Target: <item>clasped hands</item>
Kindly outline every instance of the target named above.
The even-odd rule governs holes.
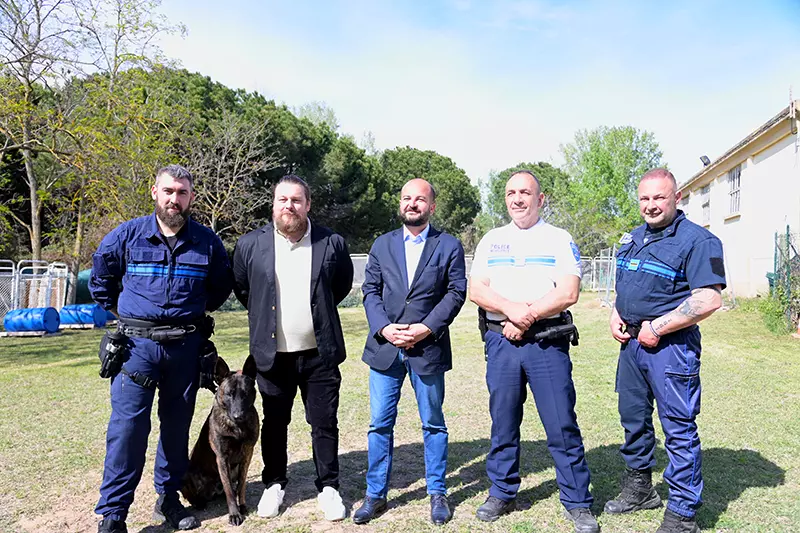
[[[393,323],[386,326],[381,330],[380,335],[399,348],[406,349],[411,349],[416,344],[431,334],[431,330],[425,325],[421,323],[407,324],[397,324]]]
[[[518,341],[522,340],[524,334],[533,324],[538,318],[532,307],[532,302],[522,303],[513,302],[503,310],[507,318],[503,325],[503,336],[512,341]]]

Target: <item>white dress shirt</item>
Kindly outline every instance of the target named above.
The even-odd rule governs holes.
[[[415,236],[410,232],[406,226],[403,227],[404,242],[406,265],[408,284],[409,289],[413,281],[416,270],[421,257],[430,228],[430,224],[428,224],[419,235]]]

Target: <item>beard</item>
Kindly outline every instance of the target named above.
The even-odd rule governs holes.
[[[306,229],[307,219],[295,213],[287,213],[279,213],[273,217],[274,222],[279,232],[284,235],[297,234],[302,232],[304,234]]]
[[[175,230],[179,229],[184,225],[190,214],[190,210],[188,207],[183,211],[177,204],[169,204],[163,207],[157,203],[156,206],[156,215],[161,222],[169,228]],[[171,207],[179,210],[175,213],[170,213],[167,209]]]
[[[423,226],[428,223],[430,216],[430,212],[415,211],[404,211],[398,210],[398,215],[403,224],[407,226],[414,227]]]

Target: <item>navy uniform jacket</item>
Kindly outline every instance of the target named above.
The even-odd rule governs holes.
[[[119,317],[165,322],[180,323],[200,318],[206,311],[214,311],[226,301],[232,290],[232,278],[229,259],[220,239],[213,231],[189,218],[177,235],[177,241],[173,250],[169,249],[159,229],[155,214],[124,222],[105,236],[93,258],[93,264],[89,287],[93,299],[105,309],[110,310],[116,307]]]
[[[452,354],[448,327],[458,314],[465,301],[466,293],[465,261],[463,247],[455,237],[431,227],[422,252],[410,289],[408,284],[402,228],[378,237],[372,247],[365,272],[365,280],[362,286],[364,305],[369,325],[369,331],[362,360],[376,370],[387,370],[398,355],[398,349],[378,333],[390,323],[423,323],[433,332],[407,352],[409,365],[419,375],[429,375],[444,372],[452,368]]]
[[[273,366],[277,349],[277,324],[276,309],[274,227],[272,222],[263,227],[248,233],[238,240],[234,253],[234,291],[238,299],[248,310],[250,341],[250,352],[254,358],[259,371],[266,372]],[[348,294],[352,288],[353,266],[344,238],[327,228],[312,223],[310,233],[312,252],[311,279],[310,284],[312,320],[319,354],[330,365],[338,365],[347,357],[337,306]]]
[[[679,210],[672,223],[655,236],[646,233],[646,224],[638,227],[630,233],[631,240],[621,245],[617,253],[616,296],[616,308],[622,320],[627,324],[638,325],[647,320],[653,320],[675,309],[690,296],[692,290],[717,285],[726,287],[723,252],[721,241],[709,231],[688,220],[683,212]]]

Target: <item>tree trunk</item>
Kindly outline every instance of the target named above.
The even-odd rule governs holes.
[[[41,260],[41,246],[42,242],[41,235],[41,215],[40,200],[38,194],[38,184],[33,167],[32,156],[32,152],[27,149],[23,149],[23,155],[27,180],[29,187],[31,222],[29,231],[32,260]],[[28,140],[26,135],[26,143]]]
[[[77,208],[77,220],[73,250],[69,265],[69,274],[68,291],[66,297],[66,303],[71,304],[76,303],[78,275],[80,268],[80,260],[82,253],[85,221],[84,220],[84,214],[85,194],[84,189],[86,185],[86,177],[82,176],[79,192],[79,196]]]

